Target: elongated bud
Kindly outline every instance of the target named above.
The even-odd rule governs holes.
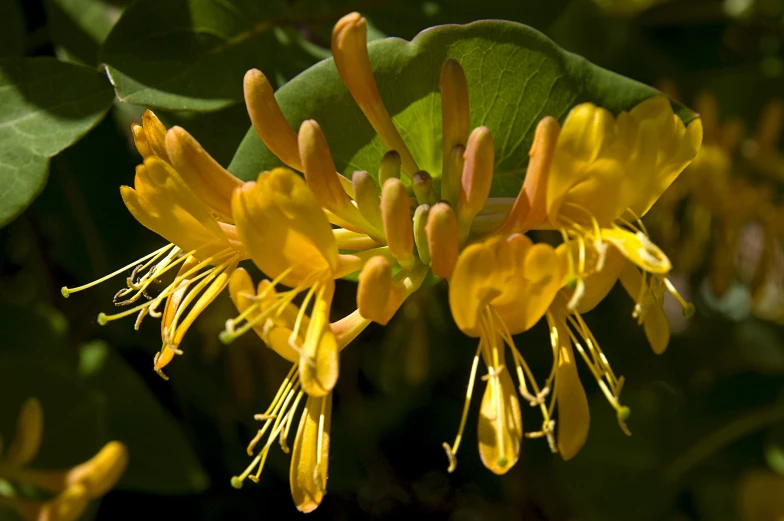
[[[206,205],[226,219],[231,220],[231,199],[233,191],[243,183],[231,174],[212,158],[190,134],[180,127],[172,127],[166,134],[166,149],[172,165],[184,180],[188,186]]]
[[[443,156],[442,187],[442,198],[449,200],[454,204],[456,200],[452,201],[444,191],[443,186],[459,184],[462,170],[454,170],[449,159],[454,147],[466,145],[469,133],[469,104],[468,89],[465,74],[459,63],[453,59],[447,59],[442,66],[439,85],[442,99]]]
[[[143,127],[139,124],[133,123],[131,126],[131,130],[135,146],[140,155],[145,159],[155,154],[154,153],[147,140]]]
[[[357,307],[361,316],[385,326],[391,317],[388,313],[388,306],[392,289],[392,266],[388,259],[382,256],[375,256],[366,262],[359,276],[359,281],[357,291]]]
[[[464,166],[465,145],[455,145],[451,150],[445,161],[443,168],[441,189],[442,199],[448,202],[451,206],[456,207],[458,203],[460,195],[462,183],[461,178]]]
[[[474,129],[469,138],[464,157],[465,160],[461,180],[461,190],[458,203],[457,215],[459,228],[461,232],[461,243],[467,238],[472,220],[479,212],[486,202],[489,195],[492,182],[494,163],[494,151],[492,134],[487,127],[482,126]]]
[[[325,137],[318,123],[314,120],[307,120],[302,123],[299,133],[299,146],[305,178],[308,186],[323,206],[334,213],[342,213],[347,206],[351,206],[348,196],[342,187]]]
[[[452,209],[447,203],[439,202],[430,209],[426,229],[432,272],[437,276],[443,278],[450,278],[457,262],[459,249],[459,231],[456,218]]]
[[[432,190],[432,178],[428,172],[421,170],[414,174],[412,181],[412,186],[418,205],[428,204],[435,203],[435,194]]]
[[[394,178],[400,179],[401,158],[397,151],[393,150],[389,150],[383,157],[380,164],[378,175],[379,185],[383,187],[387,179]]]
[[[423,203],[416,208],[413,220],[413,227],[415,243],[416,245],[419,258],[424,265],[430,265],[430,259],[428,239],[426,229],[428,221],[430,206]]]
[[[293,501],[298,510],[305,513],[311,512],[318,507],[326,493],[326,488],[330,442],[330,435],[332,404],[332,393],[324,397],[308,397],[298,428],[293,449],[290,470],[290,487]]]
[[[526,231],[531,227],[539,223],[545,222],[547,218],[547,196],[546,192],[549,173],[556,145],[560,131],[560,126],[554,118],[548,116],[541,119],[537,125],[533,142],[529,152],[529,164],[523,186],[511,210],[496,233],[509,234]]]
[[[67,481],[68,486],[79,482],[84,485],[90,498],[94,499],[102,496],[115,486],[126,469],[128,462],[128,451],[125,445],[118,441],[111,441],[104,446],[93,458],[75,467],[68,472]]]
[[[381,215],[379,191],[372,178],[367,171],[356,171],[352,177],[352,182],[354,195],[354,199],[360,212],[368,222],[380,230],[384,228]]]
[[[385,234],[390,253],[400,264],[404,268],[411,268],[415,261],[413,254],[413,248],[414,244],[410,208],[410,199],[403,183],[398,179],[391,178],[387,180],[383,186],[381,202],[382,216]]]
[[[169,160],[166,149],[165,140],[166,128],[157,116],[151,110],[146,110],[143,115],[142,120],[142,124],[147,142],[153,154],[168,162]]]
[[[37,455],[41,443],[43,428],[43,413],[40,401],[34,397],[30,397],[23,403],[17,420],[15,434],[5,452],[4,458],[4,464],[21,467],[28,463]]]
[[[350,13],[339,20],[334,27],[332,37],[332,52],[335,64],[344,83],[376,132],[389,150],[396,150],[400,153],[404,171],[411,176],[419,169],[383,103],[373,76],[367,49],[367,33],[366,20],[357,13]]]
[[[244,94],[248,112],[253,126],[260,138],[270,150],[285,164],[297,170],[302,171],[297,135],[286,120],[275,98],[273,88],[262,72],[256,69],[251,69],[246,74],[244,80]]]

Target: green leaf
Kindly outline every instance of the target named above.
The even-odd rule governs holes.
[[[492,193],[496,196],[515,196],[522,185],[535,126],[546,114],[562,119],[575,104],[591,101],[615,113],[630,108],[657,93],[654,89],[596,66],[576,55],[563,51],[543,35],[526,26],[505,21],[481,21],[462,26],[441,26],[424,31],[410,42],[398,39],[377,40],[369,44],[370,59],[381,96],[420,168],[439,178],[441,169],[441,104],[438,88],[441,65],[448,58],[457,59],[466,71],[471,108],[471,126],[485,125],[493,132],[495,146],[496,164]],[[304,119],[315,118],[322,126],[339,170],[348,176],[357,170],[377,171],[381,157],[386,150],[340,80],[332,59],[318,63],[278,90],[277,96],[285,116],[296,130]],[[280,161],[263,145],[251,128],[240,146],[229,169],[243,179],[252,179],[261,171],[280,165]],[[695,115],[681,107],[677,113],[687,121]]]
[[[108,37],[101,52],[101,58],[122,101],[173,110],[213,111],[241,101],[243,76],[249,68],[262,67],[269,76],[281,83],[315,62],[311,44],[298,35],[294,23],[299,13],[292,12],[284,0],[230,0],[140,0],[127,9]]]
[[[99,121],[111,105],[113,97],[111,87],[101,73],[86,67],[60,62],[52,58],[12,58],[0,61],[0,225],[6,224],[28,206],[45,185],[50,158],[75,142]]]
[[[19,0],[0,0],[0,58],[19,56],[23,54],[25,42],[25,22]]]
[[[97,64],[98,53],[101,45],[122,12],[122,7],[115,5],[115,3],[101,0],[47,0],[46,5],[48,24],[51,32],[51,36],[60,57],[75,62],[90,65]]]
[[[158,494],[181,494],[203,492],[209,484],[209,480],[179,425],[161,405],[147,386],[133,370],[105,343],[97,341],[82,346],[80,354],[80,372],[84,380],[104,396],[108,409],[108,421],[111,438],[119,440],[127,445],[131,462],[117,487]]]

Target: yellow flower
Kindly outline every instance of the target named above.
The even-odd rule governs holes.
[[[233,273],[229,285],[230,294],[240,314],[267,345],[285,359],[294,363],[266,412],[255,417],[265,423],[248,446],[248,455],[253,456],[256,446],[268,432],[267,441],[243,474],[232,479],[232,485],[239,489],[246,478],[257,481],[263,469],[269,450],[277,438],[284,453],[289,453],[288,437],[296,412],[305,392],[299,367],[301,349],[296,348],[305,342],[301,330],[309,330],[312,319],[288,299],[278,294],[269,280],[263,280],[255,289],[248,273],[240,268]],[[291,491],[295,504],[300,511],[309,512],[317,507],[326,491],[332,395],[331,390],[320,397],[312,394],[307,397],[295,438],[291,464]],[[343,319],[328,325],[323,335],[333,339],[338,351],[350,343],[370,323],[356,311]]]
[[[449,300],[453,316],[458,326],[464,333],[480,339],[471,372],[463,414],[456,439],[452,445],[444,444],[450,460],[450,471],[454,470],[456,463],[455,454],[461,441],[480,355],[488,369],[488,374],[482,378],[487,382],[480,413],[478,430],[480,455],[485,466],[495,473],[503,474],[517,462],[523,433],[519,400],[505,358],[505,347],[509,346],[519,383],[519,392],[531,405],[540,407],[544,418],[542,431],[526,434],[530,437],[545,435],[551,437],[552,430],[551,413],[543,401],[549,392],[549,382],[540,389],[524,358],[515,345],[512,335],[528,330],[544,315],[560,287],[563,278],[561,265],[553,248],[544,244],[533,244],[525,235],[515,234],[507,237],[495,236],[469,246],[460,254],[449,284]]]
[[[20,494],[0,498],[0,507],[15,510],[23,519],[31,521],[74,521],[82,515],[90,501],[101,497],[114,487],[124,472],[128,462],[128,451],[122,443],[115,441],[109,442],[91,459],[72,468],[64,470],[49,470],[29,469],[25,466],[36,457],[39,449],[43,430],[43,412],[40,402],[35,398],[29,398],[22,406],[17,422],[15,435],[5,452],[0,447],[0,478],[15,487],[24,485],[24,491],[34,487],[40,494],[49,495],[49,499],[27,498]]]
[[[132,131],[137,148],[145,162],[137,167],[134,187],[121,186],[122,198],[132,215],[143,225],[167,240],[169,244],[105,277],[76,288],[62,288],[65,297],[133,268],[126,287],[117,292],[113,302],[118,306],[129,306],[143,299],[142,303],[115,315],[98,314],[98,323],[103,325],[110,321],[137,313],[136,329],[146,315],[162,318],[162,348],[155,358],[154,369],[163,377],[162,370],[180,350],[179,345],[185,333],[196,318],[228,284],[229,277],[240,261],[248,256],[238,237],[231,215],[231,193],[242,183],[217,164],[190,135],[178,126],[168,131],[152,112],[146,111],[143,117],[143,125],[133,125]],[[171,281],[154,299],[147,292],[156,281],[175,268],[179,269]],[[162,311],[158,309],[165,299],[165,306]]]

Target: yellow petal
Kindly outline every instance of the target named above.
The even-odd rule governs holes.
[[[193,137],[180,127],[173,127],[166,133],[166,149],[172,165],[195,195],[226,222],[232,222],[231,209],[231,197],[234,190],[242,185],[242,181],[231,174],[217,163],[201,146]]]
[[[523,431],[520,407],[516,389],[509,373],[506,369],[502,369],[497,377],[489,377],[482,400],[478,425],[479,455],[486,468],[499,475],[505,474],[517,461],[519,457]]]
[[[131,130],[135,146],[137,150],[144,160],[145,159],[155,154],[154,153],[148,142],[142,125],[134,123],[131,126]]]
[[[766,469],[752,468],[745,471],[739,481],[737,493],[739,520],[744,521],[781,521],[784,517],[784,477]]]
[[[614,228],[601,229],[602,239],[610,243],[618,249],[625,257],[645,271],[654,274],[666,274],[671,270],[672,265],[669,259],[660,248],[653,243],[646,235],[640,232],[635,233],[614,226]]]
[[[259,175],[258,181],[245,183],[233,196],[232,207],[238,233],[250,257],[259,268],[272,279],[291,269],[282,280],[286,285],[311,284],[336,268],[338,263],[338,250],[331,226],[319,204],[302,179],[290,170],[279,168]]]
[[[78,519],[86,509],[90,499],[84,486],[80,484],[77,484],[68,488],[54,498],[48,501],[43,505],[35,518],[38,521],[74,521]]]
[[[513,260],[514,268],[508,272],[506,281],[502,285],[503,294],[493,300],[492,305],[511,333],[516,334],[528,330],[540,320],[547,310],[561,286],[563,278],[561,262],[551,246],[541,243],[531,245],[530,240],[522,235],[515,235],[506,242]]]
[[[38,453],[41,442],[43,430],[43,413],[41,403],[37,398],[31,397],[24,401],[17,419],[15,434],[4,453],[2,460],[3,464],[13,467],[21,467],[32,461]]]
[[[414,159],[394,124],[380,96],[372,71],[367,49],[367,32],[366,21],[357,13],[350,13],[339,20],[333,30],[331,48],[335,64],[344,83],[372,126],[389,150],[396,150],[400,155],[404,172],[411,176],[419,170]]]
[[[330,325],[329,315],[334,289],[334,281],[330,279],[318,290],[299,359],[299,373],[302,389],[311,396],[324,396],[331,391],[337,381],[339,368],[338,359],[339,351],[337,341]]]
[[[565,308],[561,308],[560,314],[554,313],[553,320],[548,320],[551,330],[551,337],[559,353],[557,365],[554,389],[558,407],[557,434],[557,447],[564,460],[569,460],[577,454],[586,441],[590,425],[590,413],[587,397],[577,371],[574,352],[565,320]]]
[[[657,354],[661,354],[667,349],[670,337],[670,327],[669,322],[660,302],[653,302],[645,305],[643,320],[643,325],[646,336],[653,351]],[[636,301],[640,298],[641,294],[640,289],[643,282],[641,272],[632,264],[626,261],[620,275],[620,279],[624,288],[631,298]],[[642,299],[654,299],[653,295],[643,295]],[[650,288],[645,291],[650,292]]]
[[[330,432],[332,405],[332,393],[322,397],[309,396],[299,424],[293,449],[290,470],[290,485],[293,501],[298,510],[305,513],[311,512],[319,506],[326,492],[330,439]]]
[[[624,266],[628,262],[616,247],[607,247],[602,268],[583,279],[584,287],[576,309],[579,313],[583,314],[595,308],[608,294],[617,281]],[[556,252],[561,260],[562,265],[567,266],[566,257],[570,249],[575,265],[579,255],[579,247],[576,241],[571,241],[567,244],[563,243],[557,247]],[[588,244],[586,248],[586,271],[590,272],[594,271],[598,260],[598,256],[595,250]],[[572,297],[574,290],[563,288],[568,301]]]
[[[144,164],[137,167],[134,189],[126,186],[121,187],[121,195],[128,209],[141,224],[186,251],[198,250],[197,258],[204,259],[230,246],[220,226],[208,209],[187,186],[177,172],[168,164],[157,157],[149,157]]]
[[[501,290],[494,285],[495,279],[495,257],[491,248],[486,243],[477,243],[468,246],[460,253],[449,283],[449,302],[452,315],[458,327],[466,334],[473,337],[479,337],[481,333],[481,314],[489,303],[500,294]]]
[[[266,77],[258,69],[250,69],[244,77],[244,93],[246,105],[254,128],[262,141],[283,163],[296,170],[302,171],[297,135],[285,118],[275,98],[273,89]]]
[[[151,110],[146,110],[143,115],[142,120],[142,126],[144,131],[147,144],[155,155],[167,162],[169,159],[167,154],[165,142],[166,128],[157,116]]]

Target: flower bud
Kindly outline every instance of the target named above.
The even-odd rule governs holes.
[[[428,239],[426,229],[429,214],[430,206],[426,204],[422,204],[416,208],[413,220],[413,226],[414,238],[419,258],[423,264],[428,265],[430,264],[430,259]]]
[[[367,33],[366,20],[357,13],[350,13],[339,20],[333,30],[331,47],[335,64],[344,83],[372,126],[389,150],[397,150],[400,154],[404,171],[412,176],[419,169],[384,105],[373,76],[367,49]]]
[[[43,427],[43,412],[39,399],[32,397],[23,402],[17,421],[15,434],[4,454],[3,463],[7,465],[21,467],[28,463],[37,455],[41,443]]]
[[[354,195],[354,199],[360,212],[365,218],[370,223],[379,230],[383,229],[383,225],[380,206],[380,199],[378,189],[369,173],[365,171],[356,171],[352,177],[352,182]]]
[[[393,150],[389,150],[383,157],[380,164],[378,175],[379,185],[383,187],[387,179],[394,178],[400,179],[401,158],[397,151]]]
[[[435,195],[432,189],[432,177],[425,170],[420,170],[413,175],[412,182],[412,186],[418,205],[435,203]]]
[[[362,317],[372,320],[382,325],[386,325],[391,317],[387,310],[392,290],[392,281],[391,264],[388,259],[382,256],[375,256],[366,262],[359,276],[359,281],[357,291],[357,307]]]
[[[297,135],[286,120],[275,98],[272,87],[266,77],[258,69],[251,69],[246,74],[244,80],[244,92],[245,100],[252,124],[260,138],[269,149],[285,164],[297,170],[302,171]]]
[[[458,224],[461,234],[461,243],[467,238],[472,220],[479,212],[487,201],[491,188],[494,165],[494,151],[492,134],[486,126],[474,128],[469,138],[464,157],[465,161],[461,178],[462,184],[458,202],[457,213]]]
[[[450,278],[457,262],[459,246],[459,232],[455,215],[452,209],[447,203],[439,202],[430,209],[427,222],[426,229],[431,268],[435,275],[442,278]]]
[[[413,254],[414,243],[410,210],[411,203],[407,192],[402,182],[398,179],[391,178],[386,181],[382,189],[381,208],[385,234],[390,253],[400,264],[404,268],[411,268],[415,261]]]

